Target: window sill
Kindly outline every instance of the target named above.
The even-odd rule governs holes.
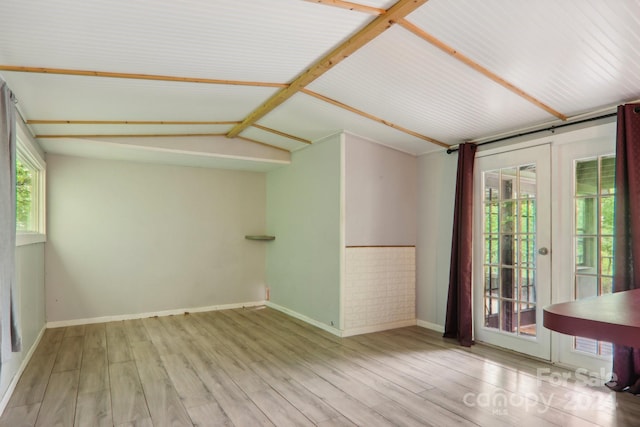
[[[46,235],[39,233],[16,233],[16,246],[21,246],[33,244],[46,242]]]

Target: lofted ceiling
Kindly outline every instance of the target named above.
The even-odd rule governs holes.
[[[122,147],[141,145],[165,152],[182,147],[191,138],[236,146],[252,144],[277,152],[273,165],[282,164],[282,152],[295,151],[337,132],[346,131],[417,156],[468,141],[476,141],[533,128],[563,123],[640,98],[640,0],[429,0],[360,0],[356,3],[337,0],[83,0],[3,0],[0,15],[0,73],[16,95],[20,114],[46,151],[81,155],[112,150],[120,158],[128,156]]]

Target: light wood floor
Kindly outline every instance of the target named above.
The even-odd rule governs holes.
[[[273,310],[264,308],[233,310],[79,326],[47,330],[32,359],[21,378],[0,422],[1,426],[191,426],[258,426],[263,425],[378,426],[471,425],[496,426],[640,425],[640,398],[624,393],[614,393],[602,386],[590,386],[571,373],[533,360],[477,345],[470,350],[456,346],[424,328],[412,327],[342,339]],[[565,385],[559,379],[563,373],[571,377]]]

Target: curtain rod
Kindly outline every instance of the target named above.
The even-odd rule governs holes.
[[[529,131],[495,139],[476,144],[477,146],[481,146],[486,144],[490,144],[510,139],[529,135],[541,132],[549,131],[553,132],[557,129],[565,127],[598,120],[611,117],[617,116],[616,112],[611,113],[571,122],[540,129]],[[446,150],[447,154],[450,154],[459,150],[459,148],[450,148]]]

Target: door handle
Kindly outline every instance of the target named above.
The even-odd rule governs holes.
[[[547,255],[549,252],[548,248],[544,247],[543,247],[539,249],[538,252],[541,255]]]

